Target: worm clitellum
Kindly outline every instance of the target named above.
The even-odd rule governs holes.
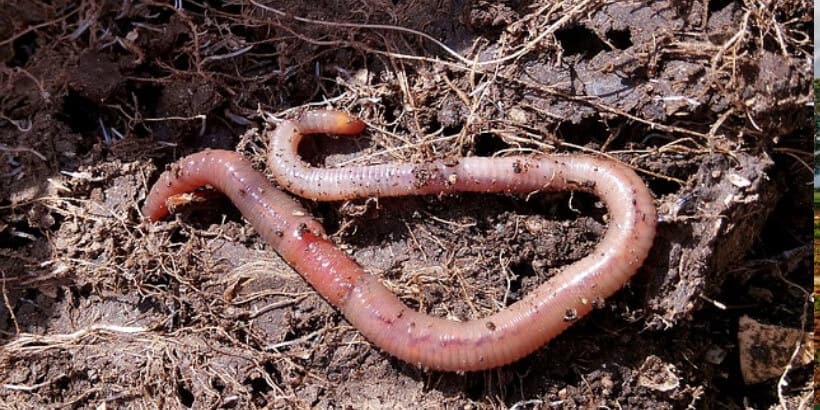
[[[498,367],[522,358],[548,342],[593,308],[594,304],[618,291],[641,266],[651,247],[655,235],[656,213],[653,198],[644,183],[631,169],[615,161],[584,155],[547,155],[539,157],[468,157],[453,161],[437,161],[420,164],[393,164],[323,169],[309,167],[295,152],[303,134],[324,133],[352,135],[363,131],[364,124],[342,112],[316,111],[303,114],[299,120],[283,122],[272,134],[269,166],[278,182],[289,191],[312,200],[327,201],[376,196],[393,196],[464,192],[501,193],[529,193],[537,191],[582,191],[594,193],[605,203],[609,215],[607,232],[590,254],[567,267],[519,301],[486,318],[460,322],[423,314],[407,307],[375,277],[367,273],[328,239],[322,226],[295,200],[275,187],[236,152],[210,150],[185,157],[164,172],[152,188],[144,206],[145,216],[154,221],[168,214],[166,199],[207,184],[226,194],[266,241],[330,303],[339,309],[364,336],[386,352],[418,366],[447,371],[472,371]]]

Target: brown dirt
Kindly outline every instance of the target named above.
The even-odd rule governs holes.
[[[416,1],[218,2],[137,2],[87,2],[8,1],[0,12],[0,272],[2,276],[0,400],[8,407],[246,407],[659,408],[794,408],[812,399],[812,368],[792,368],[779,390],[776,380],[745,387],[738,368],[737,319],[742,315],[780,326],[812,328],[804,303],[810,286],[811,129],[811,2],[667,1],[650,2]],[[372,346],[271,251],[227,201],[209,201],[157,224],[140,223],[139,204],[160,170],[178,157],[207,147],[237,149],[264,167],[263,131],[271,121],[311,107],[330,105],[357,114],[373,125],[365,136],[348,140],[321,138],[305,144],[303,154],[314,163],[326,166],[539,152],[600,152],[632,165],[643,175],[659,201],[659,235],[646,265],[628,287],[543,349],[513,365],[474,375],[431,373],[389,357]],[[607,227],[593,197],[541,194],[528,197],[469,195],[307,204],[358,262],[383,279],[406,303],[431,314],[458,319],[478,318],[509,304],[588,251]],[[359,23],[359,27],[330,25],[326,22]]]

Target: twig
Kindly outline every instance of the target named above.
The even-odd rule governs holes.
[[[74,342],[86,336],[101,333],[111,333],[134,334],[147,332],[150,329],[140,326],[126,326],[103,324],[95,324],[74,332],[66,334],[55,334],[39,335],[23,333],[19,334],[16,339],[6,344],[5,349],[11,351],[34,351],[38,352],[47,350],[57,348],[63,344]]]
[[[7,282],[6,278],[5,271],[0,271],[0,277],[2,277],[2,293],[5,306],[8,311],[11,318],[15,327],[15,331],[18,336],[20,333],[20,329],[19,324],[17,320],[16,315],[12,306],[9,299],[8,294],[6,283]]]
[[[798,337],[788,363],[778,381],[777,388],[777,392],[780,405],[784,409],[788,408],[783,395],[783,388],[789,384],[786,380],[788,374],[794,367],[795,360],[803,350],[803,337]],[[804,296],[804,301],[801,313],[801,322],[799,330],[805,332],[807,312],[810,312],[809,306],[811,305],[813,298],[811,293],[796,283],[786,278],[779,267],[775,271],[781,280],[790,286],[799,290]]]
[[[7,152],[21,153],[25,152],[30,153],[34,155],[42,161],[46,162],[47,158],[39,152],[31,148],[19,146],[20,147],[11,147],[5,144],[0,143],[0,151]]]
[[[67,19],[80,11],[80,7],[76,7],[71,11],[64,15],[59,17],[42,23],[27,27],[27,28],[19,32],[4,40],[0,41],[0,46],[6,45],[11,43],[30,32],[44,28],[62,21]]]
[[[3,384],[2,386],[4,389],[16,391],[33,392],[37,390],[42,387],[46,386],[53,383],[58,380],[66,377],[66,373],[62,373],[46,381],[36,384],[32,385],[10,384]]]

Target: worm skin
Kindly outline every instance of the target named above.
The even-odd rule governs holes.
[[[582,155],[556,155],[541,157],[463,158],[456,161],[321,169],[311,168],[298,157],[296,149],[304,133],[356,134],[364,128],[361,122],[339,112],[317,111],[304,114],[299,120],[283,122],[272,134],[269,166],[280,185],[299,195],[316,200],[337,200],[371,196],[399,196],[468,191],[475,192],[529,193],[536,191],[588,191],[600,197],[609,210],[608,232],[590,254],[569,266],[521,300],[488,317],[459,323],[410,310],[375,277],[367,273],[328,240],[321,226],[295,201],[274,187],[235,152],[208,151],[185,158],[163,174],[146,199],[144,214],[154,221],[167,213],[164,203],[169,196],[186,192],[205,184],[225,192],[263,237],[368,339],[388,353],[421,367],[450,371],[474,371],[502,366],[517,360],[541,347],[622,287],[644,262],[654,239],[656,214],[653,198],[641,179],[630,169],[614,161]]]

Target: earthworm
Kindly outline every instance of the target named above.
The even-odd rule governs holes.
[[[527,355],[541,347],[622,287],[644,262],[654,239],[656,214],[653,197],[644,183],[630,168],[612,160],[585,155],[547,155],[540,157],[471,157],[418,164],[394,164],[323,169],[312,168],[299,158],[296,149],[303,134],[315,133],[358,134],[365,124],[341,112],[316,111],[303,114],[299,120],[286,120],[272,133],[269,166],[278,182],[289,191],[314,200],[337,200],[373,196],[393,196],[464,192],[503,193],[529,193],[537,191],[582,191],[594,193],[605,203],[608,213],[608,230],[591,253],[567,267],[519,301],[485,318],[459,322],[424,314],[407,307],[374,276],[364,272],[362,268],[329,240],[323,228],[297,201],[275,187],[236,152],[204,151],[184,158],[161,175],[145,202],[144,214],[153,221],[168,213],[165,201],[170,197],[208,184],[226,194],[266,241],[360,332],[380,349],[417,366],[446,371],[474,371],[506,365]]]

